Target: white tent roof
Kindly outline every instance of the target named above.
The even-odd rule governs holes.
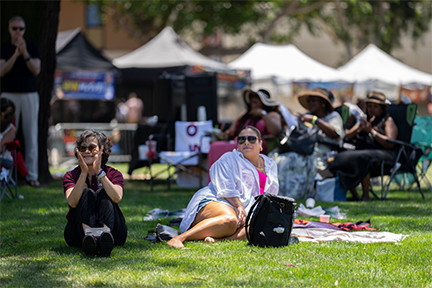
[[[269,78],[274,76],[293,81],[307,80],[316,81],[327,81],[348,80],[348,78],[342,78],[337,69],[325,65],[313,59],[305,54],[292,44],[286,45],[272,45],[260,43],[256,43],[237,59],[228,64],[229,68],[251,70],[251,76],[253,80],[260,79]]]
[[[119,68],[158,68],[182,66],[187,66],[198,65],[216,69],[220,69],[225,70],[229,69],[226,65],[211,59],[197,52],[190,47],[183,41],[180,38],[171,27],[165,27],[159,34],[146,44],[135,50],[130,53],[114,59],[113,64]]]
[[[386,53],[373,44],[369,44],[368,46],[354,57],[346,64],[338,69],[340,72],[358,82],[369,80],[377,80],[391,84],[397,85],[411,83],[418,83],[428,85],[432,85],[432,75],[415,69],[399,61]]]
[[[56,53],[57,53],[63,49],[77,34],[81,32],[81,28],[76,28],[76,29],[59,32],[57,33],[56,46]]]

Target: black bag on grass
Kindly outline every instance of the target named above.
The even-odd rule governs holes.
[[[256,197],[256,200],[249,212],[246,220],[245,231],[249,244],[262,247],[279,247],[289,245],[290,237],[294,221],[294,215],[296,203],[294,199],[289,197],[279,196],[267,193],[264,193]]]

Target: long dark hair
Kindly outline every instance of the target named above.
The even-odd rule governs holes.
[[[2,132],[8,127],[10,123],[12,123],[15,117],[15,112],[16,110],[15,105],[10,99],[4,98],[3,97],[1,98],[0,99],[1,113],[3,113],[7,111],[9,107],[12,107],[12,113],[7,114],[0,124],[0,131]]]
[[[249,121],[249,125],[252,126],[256,126],[257,122],[261,119],[261,116],[252,116],[250,113],[252,109],[250,103],[251,102],[247,103],[247,110],[245,114],[240,118],[236,126],[234,131],[234,135],[238,135],[241,131],[247,121]],[[262,109],[268,112],[278,112],[278,110],[277,106],[267,106],[263,103],[259,97],[260,96],[252,95],[251,94],[250,99],[254,97],[260,100],[263,105]]]
[[[76,140],[76,148],[80,149],[79,148],[84,141],[89,137],[93,137],[98,140],[98,144],[99,150],[103,144],[104,147],[102,153],[102,157],[101,164],[104,165],[108,162],[108,159],[110,155],[111,151],[112,144],[110,140],[105,134],[96,130],[86,130],[78,136]],[[75,152],[75,157],[79,158],[78,157],[76,151]]]

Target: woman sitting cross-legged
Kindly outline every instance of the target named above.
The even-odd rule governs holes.
[[[63,183],[66,199],[70,208],[66,217],[68,222],[65,228],[64,235],[67,244],[72,247],[82,247],[86,255],[95,255],[99,249],[101,256],[110,256],[114,245],[124,245],[127,235],[127,229],[124,217],[118,205],[123,196],[124,179],[120,171],[106,165],[110,154],[112,144],[105,134],[94,130],[86,130],[76,140],[75,156],[78,158],[79,166],[64,175]],[[99,229],[88,229],[90,228],[101,228]]]
[[[212,243],[216,240],[242,240],[246,239],[244,226],[247,214],[254,202],[254,197],[266,192],[277,195],[279,186],[277,176],[277,170],[275,162],[271,158],[259,153],[262,149],[262,142],[261,135],[258,129],[252,126],[246,126],[240,132],[237,138],[238,148],[221,156],[210,168],[210,181],[209,185],[196,192],[189,203],[184,217],[180,225],[180,234],[166,243],[175,248],[184,248],[183,242],[201,240]]]

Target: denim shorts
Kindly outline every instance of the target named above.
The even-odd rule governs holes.
[[[198,206],[197,211],[198,212],[203,208],[209,203],[213,201],[212,199],[204,198],[199,202]]]

